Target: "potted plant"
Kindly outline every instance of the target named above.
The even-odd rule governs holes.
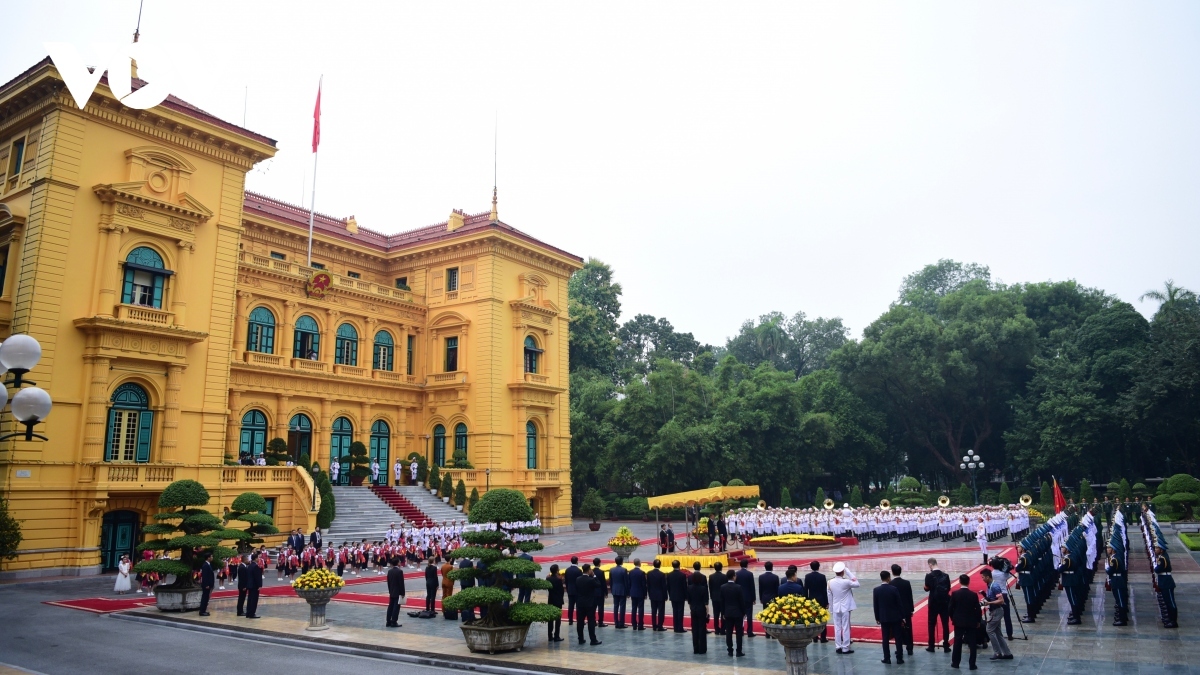
[[[430,471],[428,479],[428,485],[431,495],[436,496],[441,485],[440,470],[438,465],[434,464]]]
[[[356,486],[361,486],[366,478],[370,475],[368,452],[366,447],[362,442],[356,441],[350,444],[350,475],[351,485]]]
[[[480,499],[480,496],[477,488],[473,488],[466,504],[466,511],[469,513],[471,510]]]
[[[250,536],[237,539],[236,543],[238,555],[249,555],[252,551],[253,545],[263,543],[262,535],[278,534],[278,530],[273,524],[273,519],[264,513],[267,507],[267,502],[260,494],[252,492],[245,492],[237,497],[222,518],[227,528],[230,521],[241,521],[250,524],[242,531]]]
[[[593,520],[589,525],[590,531],[598,531],[600,527],[599,519],[604,515],[606,508],[605,502],[596,488],[590,488],[586,494],[580,508],[580,514]]]
[[[454,498],[455,508],[460,512],[464,510],[464,505],[466,504],[467,496],[464,480],[460,479],[457,484],[454,494]]]
[[[452,477],[448,471],[442,478],[439,488],[438,494],[444,503],[449,503],[450,497],[454,486]]]
[[[282,465],[291,460],[291,456],[288,447],[287,441],[277,437],[268,442],[266,449],[265,458],[267,464],[273,466]]]
[[[829,612],[813,599],[795,595],[777,597],[758,614],[757,618],[768,635],[778,640],[785,650],[786,672],[790,675],[806,675],[808,658],[806,650],[816,636],[823,633],[829,620]]]
[[[326,606],[345,584],[344,580],[336,574],[326,568],[314,568],[302,575],[292,582],[292,586],[297,595],[305,599],[310,606],[310,620],[306,630],[317,631],[329,629],[326,623]]]
[[[543,549],[541,543],[529,541],[513,543],[512,534],[535,534],[539,528],[510,528],[505,524],[533,520],[534,514],[524,494],[512,489],[494,489],[487,492],[470,510],[469,522],[475,524],[493,523],[496,529],[462,533],[467,545],[446,554],[453,559],[469,558],[478,561],[474,567],[454,569],[449,575],[452,580],[471,578],[477,581],[476,586],[464,589],[443,600],[443,608],[460,611],[472,608],[486,608],[486,616],[460,625],[470,651],[493,653],[500,651],[520,650],[523,646],[531,623],[552,621],[561,617],[561,609],[542,603],[513,603],[512,589],[550,589],[549,581],[533,578],[542,567],[532,560],[510,555],[510,551],[532,552]],[[485,579],[490,585],[481,585]]]
[[[186,479],[173,482],[164,489],[158,501],[158,506],[165,510],[152,517],[158,522],[144,526],[143,533],[154,535],[179,535],[168,538],[147,541],[138,546],[137,551],[179,552],[179,559],[152,559],[139,562],[134,568],[135,572],[157,574],[161,576],[175,575],[174,582],[156,587],[156,606],[163,611],[187,611],[199,608],[202,592],[195,581],[193,572],[200,568],[199,552],[211,552],[216,563],[235,554],[235,550],[218,545],[224,540],[240,540],[252,536],[239,530],[227,530],[216,516],[201,507],[209,502],[210,497],[206,489],[197,481]],[[174,524],[165,521],[179,521]]]
[[[614,536],[608,540],[608,545],[615,554],[625,559],[629,559],[632,554],[640,545],[640,541],[631,531],[627,526],[620,526]]]

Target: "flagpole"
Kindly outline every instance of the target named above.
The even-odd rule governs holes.
[[[307,254],[307,267],[312,268],[312,254],[313,236],[315,213],[315,188],[317,173],[317,166],[319,155],[318,149],[319,145],[320,103],[321,91],[323,83],[323,74],[319,81],[318,94],[316,108],[314,112],[314,136],[313,143],[314,165],[314,173],[311,194],[309,227],[308,231]]]

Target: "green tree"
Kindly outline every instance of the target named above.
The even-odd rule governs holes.
[[[814,505],[818,508],[823,508],[824,503],[827,498],[823,487],[817,487],[816,494],[814,500]]]
[[[1053,504],[1054,501],[1053,496],[1053,490],[1051,485],[1049,482],[1043,481],[1040,486],[1039,501],[1040,504]]]
[[[1120,500],[1123,501],[1128,498],[1132,498],[1133,492],[1127,479],[1122,478],[1119,484],[1117,495]]]
[[[1006,505],[1015,503],[1012,496],[1011,491],[1006,481],[1002,481],[998,495],[998,499],[997,503],[1000,505]]]
[[[613,282],[613,273],[610,266],[592,257],[582,268],[574,273],[568,283],[568,307],[571,320],[569,336],[569,360],[571,373],[590,371],[595,374],[611,377],[616,374],[617,350],[619,342],[617,335],[621,310],[620,298],[622,291],[620,284]]]
[[[356,441],[351,443],[350,448],[350,477],[353,479],[363,479],[370,476],[368,453],[366,446],[362,442]]]
[[[661,360],[690,366],[695,356],[703,350],[691,333],[678,333],[667,319],[639,313],[620,327],[617,334],[620,342],[617,353],[618,372],[622,381],[628,382],[645,375],[655,368]]]
[[[450,473],[448,471],[443,477],[440,484],[438,495],[443,498],[451,496],[454,486],[453,479]]]
[[[266,445],[265,459],[268,465],[282,465],[291,460],[291,456],[288,448],[287,441],[281,438],[274,438]]]
[[[457,506],[466,506],[467,495],[464,481],[461,478],[458,482],[454,492],[453,503]]]
[[[852,508],[858,508],[864,505],[863,497],[861,488],[856,484],[851,491],[849,503]]]
[[[599,522],[599,520],[606,512],[606,506],[604,501],[598,490],[593,488],[588,490],[580,508],[580,515],[589,518],[594,522]]]
[[[491,490],[470,510],[469,522],[476,524],[494,523],[495,529],[462,533],[467,545],[447,554],[450,559],[471,558],[480,561],[476,567],[456,569],[449,573],[452,580],[473,579],[478,583],[473,587],[463,589],[443,601],[443,606],[454,611],[486,606],[487,611],[484,617],[475,621],[473,625],[493,627],[551,621],[561,617],[561,609],[542,603],[512,603],[512,589],[546,590],[552,586],[547,580],[532,578],[542,567],[531,560],[506,556],[505,551],[521,550],[527,553],[543,549],[540,543],[529,541],[514,543],[513,534],[531,534],[540,528],[508,528],[508,523],[533,520],[533,512],[523,494],[515,490],[500,488]],[[491,580],[487,585],[480,583],[485,579]]]
[[[435,491],[440,489],[441,485],[440,468],[436,463],[432,465],[429,475],[427,488]]]
[[[320,496],[321,500],[317,516],[317,526],[322,529],[328,529],[336,517],[336,501],[328,471],[320,470],[312,478]]]
[[[743,323],[738,334],[727,341],[725,351],[736,358],[739,362],[753,368],[765,362],[782,371],[792,371],[798,378],[825,368],[829,354],[843,345],[848,339],[849,331],[839,318],[826,319],[821,317],[809,320],[803,312],[798,312],[789,320],[780,312],[773,312],[760,316],[756,324],[752,319]]]
[[[467,509],[468,513],[480,499],[479,493],[477,488],[473,487],[469,498],[467,502]]]
[[[1200,480],[1188,474],[1175,474],[1161,483],[1154,501],[1156,507],[1170,509],[1182,512],[1183,517],[1187,519],[1193,518],[1193,509],[1200,501]]]
[[[723,485],[722,481],[715,480],[711,482],[710,482],[708,486],[711,490],[711,488],[715,488],[722,487]]]
[[[234,499],[229,511],[222,516],[225,526],[228,530],[230,521],[242,521],[249,525],[241,531],[250,536],[241,537],[236,540],[237,552],[242,555],[250,553],[254,544],[260,544],[264,542],[262,536],[278,534],[278,530],[274,525],[271,516],[266,515],[267,502],[260,494],[253,492],[244,492]]]
[[[1093,489],[1089,480],[1085,478],[1081,480],[1079,492],[1079,498],[1081,502],[1092,502],[1095,497]]]
[[[20,523],[9,512],[8,499],[0,498],[0,560],[11,560],[15,558],[22,538]]]
[[[962,263],[948,259],[940,259],[937,263],[925,266],[922,270],[912,273],[905,278],[900,289],[899,303],[914,307],[926,313],[933,314],[937,312],[941,299],[961,289],[972,282],[979,282],[986,286],[990,286],[990,271],[988,267],[974,263]]]
[[[152,572],[175,575],[175,581],[163,588],[183,590],[196,587],[192,572],[200,567],[201,560],[196,553],[210,552],[218,562],[234,555],[236,551],[219,545],[224,540],[240,540],[252,536],[243,531],[226,529],[218,518],[205,509],[199,508],[208,504],[210,497],[203,485],[193,480],[185,479],[170,483],[159,496],[158,505],[163,511],[152,516],[157,522],[144,526],[141,531],[150,535],[164,535],[170,538],[149,540],[139,545],[137,551],[179,551],[179,559],[151,559],[137,563],[134,568],[135,573]]]
[[[951,494],[952,501],[957,505],[974,505],[974,494],[970,485],[963,483]]]
[[[781,495],[779,504],[781,508],[792,508],[792,500],[790,492],[787,487],[783,487],[781,491]]]
[[[743,480],[736,478],[730,480],[727,484],[727,486],[734,487],[746,486],[746,484]]]

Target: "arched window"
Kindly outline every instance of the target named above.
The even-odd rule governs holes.
[[[122,303],[162,309],[165,281],[173,272],[166,270],[162,257],[153,249],[146,247],[137,247],[128,254],[124,266],[124,282],[122,294]]]
[[[293,358],[316,360],[319,358],[320,344],[320,335],[317,323],[311,316],[301,315],[295,322]]]
[[[375,334],[374,345],[373,369],[377,370],[392,371],[394,364],[394,341],[390,333],[381,330]]]
[[[389,471],[390,429],[385,420],[376,420],[371,427],[369,451],[370,459],[379,463],[380,467],[379,479],[377,484],[386,485]]]
[[[530,373],[538,373],[539,357],[543,350],[538,348],[536,340],[531,336],[527,336],[524,341],[524,371]]]
[[[441,467],[445,467],[446,441],[446,432],[444,426],[438,424],[433,431],[433,460],[436,465]]]
[[[527,469],[537,469],[538,440],[537,435],[537,427],[532,421],[528,421],[526,426],[527,444]]]
[[[345,417],[339,417],[333,422],[331,437],[330,463],[336,462],[340,463],[338,480],[338,484],[347,485],[350,481],[350,467],[349,462],[350,448],[353,438],[353,423]]]
[[[275,317],[269,309],[259,306],[250,313],[247,340],[247,351],[269,354],[273,354],[275,333]]]
[[[295,414],[289,422],[288,435],[289,454],[297,460],[304,455],[309,455],[310,463],[314,459],[311,455],[312,424],[310,419],[305,414]]]
[[[335,351],[335,363],[344,365],[357,366],[358,335],[354,326],[348,323],[344,323],[338,327],[336,334]]]
[[[265,415],[260,410],[250,410],[242,418],[240,441],[240,456],[248,456],[256,458],[264,453],[266,443],[267,423]]]
[[[455,428],[455,440],[453,458],[456,466],[461,462],[464,463],[468,461],[468,431],[467,426],[463,423],[458,423]]]
[[[148,462],[150,458],[150,448],[154,414],[149,408],[150,399],[145,389],[134,383],[125,383],[116,388],[111,398],[112,407],[109,412],[106,437],[105,461],[125,461]]]

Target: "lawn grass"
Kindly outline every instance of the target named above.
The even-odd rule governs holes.
[[[1187,548],[1192,551],[1200,551],[1200,535],[1194,534],[1178,533],[1178,536]]]

